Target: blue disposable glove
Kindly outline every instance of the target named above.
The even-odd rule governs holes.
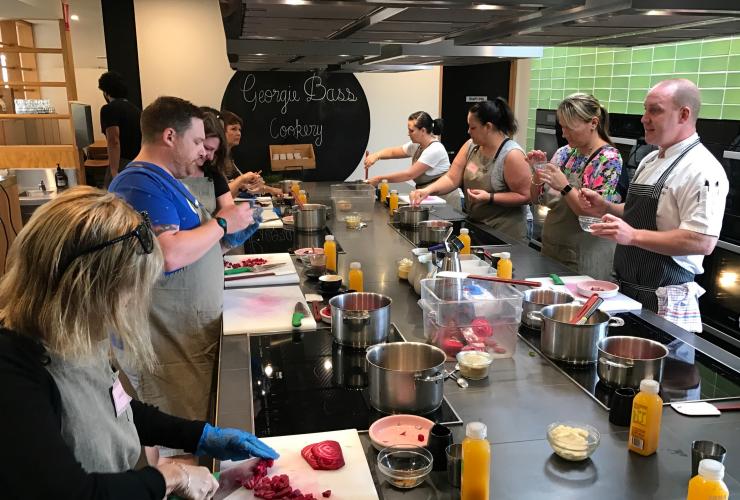
[[[233,248],[241,245],[255,233],[256,233],[259,228],[261,221],[261,216],[256,218],[254,223],[242,230],[231,234],[224,235],[223,239],[226,244],[231,248]]]
[[[244,460],[248,458],[255,457],[266,459],[279,459],[279,454],[252,434],[238,429],[214,427],[206,423],[196,450],[195,455],[207,455],[220,460]]]

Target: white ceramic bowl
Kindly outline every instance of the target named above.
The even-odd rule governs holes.
[[[600,433],[593,427],[587,424],[572,422],[554,422],[547,427],[547,439],[554,452],[563,459],[571,461],[581,461],[590,457],[599,445],[600,441]],[[580,434],[574,439],[573,430]]]
[[[616,296],[620,287],[616,284],[611,282],[599,280],[590,280],[577,283],[577,289],[579,294],[588,297],[594,294],[596,294],[605,299]]]

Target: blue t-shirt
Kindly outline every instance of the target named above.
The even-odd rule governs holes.
[[[110,184],[109,190],[122,198],[138,211],[147,211],[153,225],[178,225],[181,230],[190,230],[201,225],[200,219],[196,206],[198,202],[188,190],[183,183],[155,164],[144,162],[131,162]]]

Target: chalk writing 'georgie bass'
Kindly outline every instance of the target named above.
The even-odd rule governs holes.
[[[253,91],[256,83],[256,77],[252,74],[248,74],[244,81],[241,91],[245,102],[252,104],[252,111],[255,110],[258,104],[264,104],[277,103],[282,105],[280,110],[281,114],[286,114],[288,105],[293,102],[298,102],[302,99],[298,96],[298,92],[289,86],[287,89],[262,89]]]
[[[319,124],[307,124],[301,123],[299,119],[295,119],[295,122],[288,125],[277,123],[277,118],[272,118],[270,122],[270,136],[274,139],[290,137],[301,140],[307,138],[311,138],[313,143],[318,147],[322,145],[323,141],[323,125]]]

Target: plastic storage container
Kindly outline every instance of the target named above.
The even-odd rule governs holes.
[[[451,360],[462,350],[481,350],[490,353],[493,358],[510,358],[515,352],[522,307],[523,294],[510,285],[494,282],[455,278],[421,279],[421,299],[419,303],[423,311],[425,336],[429,342],[443,349]]]
[[[349,188],[347,184],[331,185],[331,196],[333,211],[337,220],[344,222],[347,216],[359,215],[363,221],[367,222],[371,218],[375,201],[375,188],[369,184],[352,184]]]

